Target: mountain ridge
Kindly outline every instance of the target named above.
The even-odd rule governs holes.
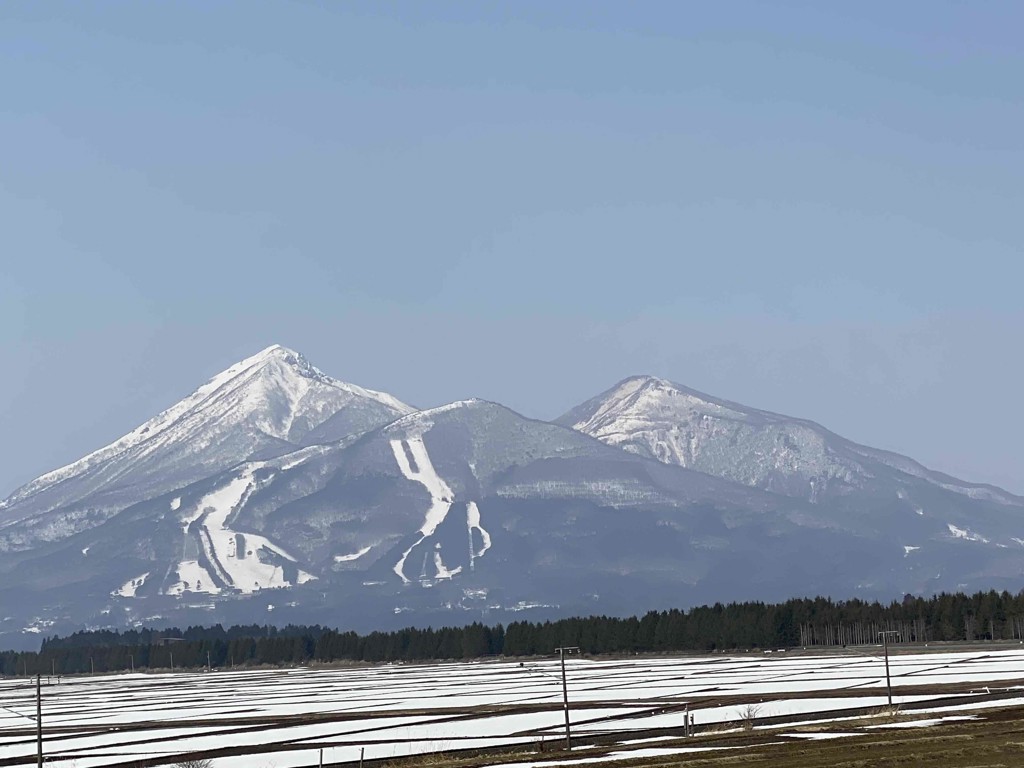
[[[56,627],[135,625],[158,617],[185,623],[252,621],[254,612],[274,611],[275,622],[308,622],[329,614],[368,629],[402,615],[438,621],[592,612],[614,613],[734,599],[783,599],[808,592],[886,599],[905,593],[1015,585],[1024,571],[1024,503],[1010,494],[933,472],[905,457],[853,443],[812,422],[739,405],[654,377],[629,377],[554,421],[530,419],[496,402],[473,398],[418,411],[387,394],[333,380],[293,350],[275,345],[229,367],[187,397],[116,442],[36,481],[31,493],[8,498],[0,517],[0,636],[26,636]]]
[[[415,410],[392,396],[339,381],[312,366],[303,356],[281,345],[272,345],[216,374],[198,389],[125,435],[78,460],[44,474],[17,489],[0,504],[0,550],[3,546],[3,529],[15,521],[17,510],[32,506],[36,516],[66,505],[94,500],[94,507],[104,508],[106,496],[115,496],[127,486],[145,485],[151,494],[237,464],[260,450],[272,453],[303,447],[302,438],[342,414],[351,416],[337,431],[361,431]]]
[[[773,451],[781,466],[776,467],[781,473],[798,474],[799,466],[792,445],[802,440],[809,449],[817,449],[816,462],[828,462],[827,452],[841,449],[964,495],[984,497],[1010,506],[1024,505],[1024,499],[994,485],[968,482],[930,469],[910,458],[897,453],[856,443],[813,421],[748,406],[713,396],[656,376],[636,375],[625,378],[609,389],[571,409],[553,422],[577,429],[605,442],[669,463],[687,466],[768,490],[794,495],[793,489],[783,490],[771,483],[766,473],[761,476],[743,476],[735,469],[714,466],[700,457],[702,431],[706,443],[707,423],[716,421],[723,425],[743,424],[748,433],[771,433],[774,427],[790,431],[783,435],[774,435],[769,444],[759,443],[755,450],[761,453]],[[744,430],[725,426],[719,432],[733,442]]]

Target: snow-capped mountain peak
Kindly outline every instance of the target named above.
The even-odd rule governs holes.
[[[390,395],[343,382],[326,375],[296,351],[274,344],[218,373],[191,394],[117,440],[64,467],[46,473],[16,491],[4,504],[0,526],[89,499],[93,518],[104,518],[144,492],[151,494],[208,476],[258,454],[287,452],[304,445],[331,441],[380,426],[415,410]]]
[[[392,412],[392,417],[411,413],[414,409],[388,394],[340,381],[327,375],[298,353],[280,345],[273,345],[234,366],[216,377],[197,392],[217,397],[219,392],[228,391],[237,384],[242,396],[233,402],[235,419],[252,418],[256,426],[267,435],[298,444],[307,433],[343,408],[357,402],[375,405]]]
[[[972,498],[980,498],[1017,506],[1021,500],[999,489],[964,482],[931,471],[907,457],[862,446],[840,437],[814,422],[757,409],[720,399],[654,376],[633,376],[566,413],[557,422],[624,450],[766,490],[816,501],[826,495],[873,487],[876,491],[914,478]]]
[[[651,375],[639,375],[625,379],[607,391],[574,409],[559,419],[559,423],[635,453],[650,455],[668,463],[690,466],[694,463],[696,445],[684,445],[679,442],[679,433],[688,425],[687,432],[697,429],[709,418],[740,422],[769,420],[772,414],[746,409]]]
[[[416,410],[390,394],[365,388],[333,378],[314,366],[301,354],[284,346],[275,344],[233,366],[243,370],[257,366],[278,366],[282,369],[289,368],[301,377],[344,391],[356,396],[374,401],[400,412],[409,413]]]
[[[588,433],[624,419],[645,420],[661,415],[667,415],[693,409],[743,419],[746,415],[743,411],[733,408],[724,402],[654,376],[643,375],[626,378],[602,397],[602,403],[586,418],[571,426]]]

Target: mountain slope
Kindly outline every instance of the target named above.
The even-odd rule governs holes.
[[[529,608],[554,610],[627,609],[643,594],[647,605],[670,603],[681,595],[720,595],[747,572],[728,565],[773,560],[780,545],[766,554],[760,541],[800,529],[789,517],[803,505],[698,473],[634,456],[557,425],[529,420],[499,405],[473,399],[409,415],[354,439],[239,465],[221,473],[126,508],[92,528],[0,558],[0,601],[12,612],[47,610],[28,619],[33,625],[56,620],[59,626],[104,622],[103,616],[117,616],[130,623],[152,615],[183,622],[251,619],[252,611],[287,603],[287,620],[342,620],[371,626],[397,614],[516,612]]]
[[[253,456],[287,453],[302,445],[333,440],[366,431],[414,410],[391,396],[329,378],[294,351],[275,345],[226,369],[189,396],[120,439],[67,466],[48,473],[22,487],[0,504],[0,550],[27,547],[37,540],[51,540],[91,527],[131,504],[214,474]],[[15,523],[21,523],[17,535],[10,530]]]
[[[902,593],[1012,586],[1024,568],[1020,510],[991,501],[971,499],[928,484],[910,489],[929,509],[918,515],[896,494],[854,494],[810,501],[775,494],[621,450],[563,426],[527,419],[497,404],[471,399],[408,415],[357,437],[241,464],[178,489],[138,502],[89,529],[17,552],[0,553],[0,598],[8,617],[0,620],[0,632],[160,621],[171,623],[250,622],[272,609],[274,622],[331,623],[365,629],[413,622],[510,621],[527,611],[531,617],[600,612],[621,613],[723,600],[774,599],[818,593],[885,599]]]
[[[995,488],[962,483],[897,455],[856,445],[815,424],[722,401],[654,378],[630,379],[568,414],[559,424],[530,420],[498,404],[470,399],[415,413],[391,397],[335,382],[286,349],[274,347],[229,369],[181,403],[113,445],[24,488],[0,512],[0,638],[94,626],[263,622],[323,623],[365,629],[397,624],[511,620],[593,613],[624,613],[726,600],[774,600],[809,594],[888,599],[907,593],[1018,587],[1024,567],[1024,502]]]
[[[926,468],[904,456],[852,443],[815,423],[725,401],[656,377],[638,376],[627,379],[557,419],[556,423],[568,426],[611,445],[670,464],[691,468],[762,489],[815,501],[865,491],[889,491],[892,482],[914,479],[962,496],[1013,506],[1024,506],[1024,500],[992,486],[964,482]]]

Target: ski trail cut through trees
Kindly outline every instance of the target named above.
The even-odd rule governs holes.
[[[428,536],[432,535],[448,514],[454,499],[454,494],[450,487],[440,478],[432,464],[421,436],[415,436],[402,440],[391,440],[390,444],[399,467],[405,477],[421,484],[428,490],[431,500],[423,525],[419,528],[420,538],[403,553],[393,570],[406,584],[410,581],[403,572],[406,559],[413,549]]]
[[[192,509],[182,515],[181,520],[187,544],[190,537],[190,527],[195,523],[198,528],[195,533],[204,558],[214,573],[207,569],[199,560],[184,560],[178,564],[179,580],[165,590],[166,594],[181,595],[184,591],[218,593],[217,579],[224,584],[226,589],[249,594],[265,589],[292,586],[292,582],[286,578],[284,568],[276,562],[263,562],[260,558],[260,550],[295,563],[295,558],[265,537],[254,533],[234,530],[227,523],[232,514],[244,504],[256,487],[253,473],[256,466],[250,466],[227,482],[201,498]],[[297,584],[317,577],[297,569]]]
[[[467,529],[469,540],[470,570],[473,570],[475,566],[475,559],[481,557],[491,546],[491,538],[489,534],[482,526],[479,508],[475,502],[471,501],[467,503]],[[474,529],[480,532],[481,540],[481,546],[478,552],[475,548],[473,538],[473,533]]]
[[[406,584],[410,581],[403,571],[410,552],[426,538],[434,534],[439,525],[446,519],[454,501],[454,492],[438,474],[431,461],[421,435],[415,435],[402,440],[391,440],[390,444],[400,471],[406,478],[425,486],[430,496],[430,504],[423,523],[419,529],[419,537],[415,543],[405,550],[393,570]],[[467,504],[467,525],[470,538],[470,562],[484,553],[491,546],[490,536],[481,526],[479,509],[473,501]],[[440,553],[435,553],[434,563],[437,578],[450,578],[460,571],[461,567],[451,570],[444,567],[440,559]],[[472,529],[480,531],[482,545],[478,553],[472,543]]]

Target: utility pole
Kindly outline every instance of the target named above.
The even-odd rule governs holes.
[[[885,663],[887,690],[888,706],[891,711],[892,706],[892,698],[890,674],[889,663],[888,644],[890,635],[899,635],[899,632],[892,630],[879,632],[878,634],[883,640],[885,655]]]
[[[560,657],[562,682],[566,746],[566,750],[571,750],[570,719],[567,689],[565,662],[565,654],[572,652],[579,652],[579,647],[560,647],[555,649]]]
[[[211,670],[211,655],[209,649],[207,652],[207,671],[210,672]]]
[[[37,747],[37,768],[43,768],[43,753],[42,730],[41,697],[41,675],[37,673],[36,700],[36,727]]]

